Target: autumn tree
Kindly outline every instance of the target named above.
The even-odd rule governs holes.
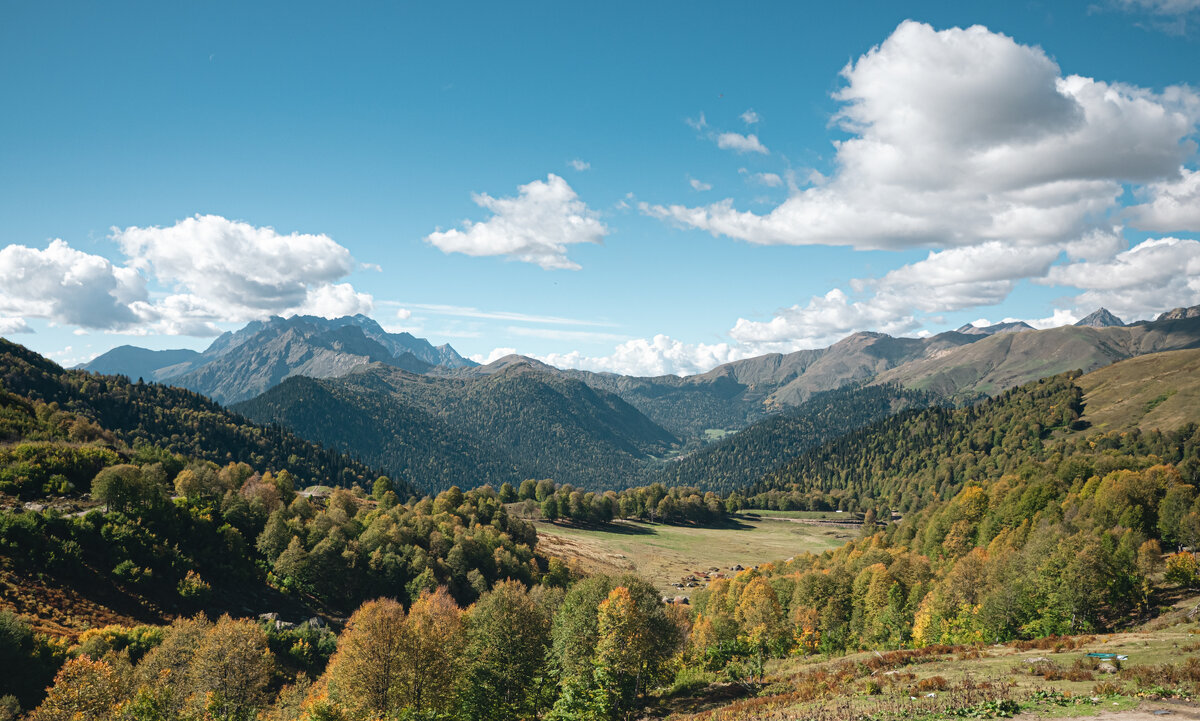
[[[205,712],[229,721],[244,721],[253,718],[268,701],[266,690],[274,669],[274,657],[269,649],[266,636],[261,627],[247,620],[235,620],[224,614],[204,635],[196,649],[188,670],[188,680],[193,692],[192,705]]]
[[[666,662],[675,655],[682,641],[681,629],[667,614],[654,588],[643,581],[628,578],[629,584],[615,587],[597,609],[597,638],[595,655],[596,681],[607,702],[612,716],[621,716],[634,707],[634,701],[658,680]]]
[[[402,606],[393,599],[378,599],[363,604],[351,617],[339,640],[337,651],[330,661],[327,673],[330,697],[339,703],[358,711],[383,715],[396,708],[403,681],[403,651],[406,637],[405,622],[406,615]]]
[[[114,717],[117,704],[121,701],[125,685],[119,673],[108,662],[93,660],[86,656],[80,656],[66,662],[55,677],[45,699],[30,715],[30,721],[108,721]]]
[[[445,712],[451,709],[454,699],[454,681],[458,676],[462,665],[466,634],[462,611],[444,587],[432,593],[426,592],[412,605],[403,625],[403,636],[400,647],[400,663],[399,696],[403,704],[419,712],[436,711]]]
[[[772,645],[787,638],[788,632],[783,611],[774,590],[766,579],[760,576],[751,580],[742,591],[733,615],[741,629],[741,635],[755,654],[757,673],[761,674],[763,663]]]

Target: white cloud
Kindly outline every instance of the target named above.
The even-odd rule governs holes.
[[[1148,203],[1135,206],[1129,209],[1132,223],[1139,228],[1153,232],[1200,231],[1200,172],[1181,168],[1181,176],[1178,180],[1149,184],[1143,192],[1149,199]]]
[[[56,323],[101,329],[115,329],[128,326],[138,321],[138,316],[131,308],[131,303],[145,299],[147,295],[144,279],[132,268],[114,266],[108,259],[73,249],[65,241],[55,239],[43,250],[17,245],[9,245],[0,250],[0,316],[18,316],[9,323],[25,322],[20,318],[44,318]]]
[[[744,153],[751,152],[763,154],[769,153],[768,149],[762,145],[756,134],[743,135],[735,132],[725,132],[717,135],[716,141],[719,148],[724,149],[733,150],[739,153]]]
[[[475,354],[470,356],[470,359],[482,365],[486,365],[506,356],[513,355],[517,352],[515,348],[503,347],[493,349],[487,354]]]
[[[1024,321],[1036,329],[1044,329],[1072,325],[1084,316],[1077,311],[1065,309],[1056,309],[1050,316],[1038,319],[1027,319]]]
[[[847,245],[865,249],[966,246],[992,241],[1037,245],[1066,242],[1100,226],[1109,227],[1124,183],[1148,183],[1172,177],[1196,148],[1190,139],[1200,115],[1200,99],[1187,88],[1169,88],[1161,93],[1077,76],[1062,76],[1057,65],[1039,48],[1026,46],[979,26],[941,31],[912,21],[902,23],[886,41],[842,70],[847,85],[834,96],[843,103],[835,120],[853,137],[836,143],[836,172],[824,183],[798,191],[765,216],[736,209],[730,199],[702,207],[641,205],[644,213],[680,224],[755,243]]]
[[[619,344],[609,356],[588,356],[576,351],[567,353],[538,356],[538,359],[555,366],[638,376],[657,376],[671,374],[686,375],[704,372],[718,365],[754,355],[747,349],[726,343],[708,344],[701,343],[691,344],[660,334],[648,339],[635,339]]]
[[[760,322],[739,318],[730,332],[731,337],[746,347],[754,349],[755,354],[765,352],[787,352],[803,348],[815,348],[829,345],[850,333],[861,330],[875,330],[895,335],[914,330],[920,326],[914,316],[902,314],[886,304],[852,300],[843,290],[834,289],[822,296],[814,296],[804,305],[796,305],[776,312],[772,319]]]
[[[197,215],[167,227],[113,229],[112,237],[130,259],[130,264],[177,292],[158,304],[163,323],[189,325],[197,321],[241,322],[276,314],[303,313],[336,316],[371,310],[371,296],[355,292],[350,285],[333,283],[358,267],[347,249],[323,234],[279,233],[271,227],[259,227],[213,215]],[[175,332],[193,332],[178,327]]]
[[[702,131],[708,127],[708,124],[704,113],[702,111],[697,118],[686,118],[685,123],[690,127],[698,131]]]
[[[1107,260],[1078,262],[1053,267],[1041,284],[1071,287],[1084,291],[1070,300],[1076,312],[1087,313],[1102,305],[1126,321],[1153,317],[1168,308],[1200,304],[1200,242],[1188,239],[1163,238],[1147,240]]]
[[[513,260],[534,263],[545,269],[580,269],[579,265],[567,257],[567,246],[580,243],[600,243],[610,231],[561,177],[550,173],[546,181],[536,180],[520,187],[517,198],[494,198],[484,193],[472,196],[477,205],[493,212],[492,218],[481,222],[464,221],[462,230],[437,231],[427,236],[426,240],[445,253],[457,252],[473,256],[505,256]]]
[[[752,109],[748,109],[739,116],[747,125],[752,125],[760,122],[760,117],[756,111]]]
[[[218,322],[242,322],[275,314],[306,313],[333,316],[370,311],[372,296],[357,292],[348,284],[332,283],[357,268],[348,251],[324,235],[280,234],[270,228],[259,228],[213,215],[195,216],[168,227],[113,229],[111,237],[128,258],[122,267],[103,257],[74,249],[62,240],[53,240],[44,251],[13,244],[0,250],[0,315],[44,319],[65,325],[138,334],[154,333],[211,336],[219,333]],[[149,293],[148,280],[158,281],[169,293]]]
[[[946,311],[997,304],[1005,300],[1019,279],[1044,276],[1062,251],[1056,246],[1022,248],[994,241],[977,246],[954,248],[930,253],[926,259],[890,271],[878,280],[857,282],[863,287],[874,287],[879,299],[889,307],[902,309],[905,314],[912,309],[928,312]]]
[[[745,176],[748,183],[756,184],[771,187],[781,187],[785,184],[783,179],[779,174],[766,172],[752,173],[745,168],[740,168],[738,172]]]
[[[311,289],[307,293],[304,303],[295,309],[298,314],[335,318],[348,315],[367,314],[373,309],[373,299],[371,295],[355,291],[352,285],[345,283],[339,284],[324,284]]]
[[[689,178],[689,184],[694,190],[703,192],[711,190],[713,186],[709,184],[694,178]]]
[[[590,163],[577,158],[572,160],[568,161],[567,165],[577,171],[580,172],[586,171],[590,169]]]
[[[24,333],[32,333],[33,329],[29,326],[23,318],[17,317],[0,317],[0,335],[10,335]]]

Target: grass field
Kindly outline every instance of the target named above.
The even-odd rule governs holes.
[[[693,571],[705,571],[714,566],[727,573],[730,567],[739,564],[746,567],[770,561],[781,560],[806,551],[817,553],[843,544],[854,536],[855,530],[786,522],[778,519],[752,519],[744,518],[722,528],[703,528],[627,522],[613,523],[610,529],[589,529],[538,522],[539,551],[573,561],[587,571],[612,573],[635,572],[653,582],[664,595],[688,595],[696,589],[677,589],[670,585]]]
[[[1077,383],[1085,391],[1083,420],[1091,423],[1093,429],[1102,431],[1121,430],[1138,427],[1144,430],[1152,428],[1167,429],[1176,428],[1195,418],[1195,410],[1200,404],[1200,348],[1159,353],[1130,359],[1082,376]]]

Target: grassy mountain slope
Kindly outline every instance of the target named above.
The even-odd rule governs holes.
[[[930,390],[946,396],[981,394],[993,395],[1005,389],[1040,378],[1075,369],[1088,372],[1126,358],[1164,351],[1200,347],[1200,318],[1185,318],[1121,327],[1099,328],[1072,326],[991,336],[969,345],[909,363],[879,374],[874,381],[881,383],[898,383],[906,387]]]
[[[1177,428],[1187,422],[1195,421],[1200,404],[1200,348],[1152,354],[1120,362],[1085,375],[1077,381],[1084,393],[1084,419],[1094,430],[1107,431],[1137,428],[1144,430]]]

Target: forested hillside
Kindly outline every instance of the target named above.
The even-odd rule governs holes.
[[[739,432],[665,465],[653,477],[668,485],[692,486],[726,495],[736,490],[744,489],[806,450],[912,407],[923,407],[935,401],[935,396],[924,392],[903,390],[897,386],[855,386],[818,394],[796,407],[762,420]]]
[[[244,462],[262,471],[289,470],[301,485],[328,483],[348,486],[354,483],[370,484],[380,473],[348,456],[299,438],[278,426],[257,425],[194,392],[162,385],[132,382],[122,376],[99,376],[81,371],[68,371],[16,344],[0,338],[0,387],[29,401],[48,405],[37,413],[50,414],[57,410],[68,411],[72,417],[66,430],[68,441],[90,441],[100,429],[134,449],[148,444],[171,453],[219,463]],[[407,497],[410,489],[398,480],[396,489]]]
[[[1200,507],[1195,494],[1200,475],[1200,427],[1194,422],[1162,432],[1088,433],[1077,424],[1082,394],[1072,373],[1029,384],[973,407],[951,411],[939,407],[901,415],[810,452],[750,491],[749,504],[834,497],[867,509],[873,522],[875,507],[902,509],[905,517],[841,549],[821,556],[804,555],[729,583],[717,582],[699,602],[695,635],[702,628],[716,646],[734,641],[735,611],[761,575],[779,604],[779,633],[806,639],[813,649],[829,650],[998,641],[1114,628],[1151,611],[1163,550],[1200,544]],[[1168,580],[1189,585],[1198,580],[1191,552],[1167,558]]]
[[[462,485],[516,483],[527,478],[548,478],[593,490],[628,485],[619,479],[640,477],[641,465],[655,454],[665,453],[678,440],[613,394],[594,390],[584,383],[516,364],[499,372],[467,379],[423,376],[377,366],[336,379],[295,379],[235,408],[258,421],[283,424],[306,436],[343,450],[429,491],[444,488],[451,482]],[[331,424],[329,418],[344,419],[345,425]]]
[[[1022,639],[1120,629],[1156,613],[1170,595],[1200,584],[1200,565],[1187,547],[1200,546],[1200,428],[1192,417],[1164,430],[1097,430],[1082,420],[1084,393],[1074,372],[1028,384],[969,407],[911,409],[809,450],[750,490],[727,496],[654,486],[593,494],[548,480],[441,493],[402,504],[385,478],[363,488],[296,494],[290,473],[261,473],[243,464],[220,466],[143,447],[136,451],[94,421],[10,392],[0,397],[0,429],[20,445],[46,447],[88,485],[75,487],[64,472],[29,493],[37,498],[86,493],[104,506],[80,517],[33,511],[0,513],[0,566],[6,578],[5,603],[76,640],[58,645],[4,613],[4,653],[22,670],[2,681],[34,718],[176,718],[365,719],[373,717],[618,720],[699,689],[796,701],[787,688],[766,685],[768,660],[917,646],[935,654]],[[650,583],[633,577],[580,577],[564,560],[539,557],[534,527],[518,515],[600,525],[622,516],[694,524],[721,520],[738,507],[806,508],[832,505],[866,511],[861,537],[842,547],[716,576],[685,605],[662,603]],[[25,589],[70,583],[122,614],[120,624],[81,634],[69,608],[45,620]],[[265,609],[297,614],[305,607],[352,615],[338,637],[309,622],[298,626],[217,616],[223,611],[251,617]],[[31,356],[23,367],[10,361],[5,380],[63,373]],[[1119,378],[1142,372],[1150,388],[1175,359],[1117,369]],[[839,693],[840,677],[826,676],[805,693],[817,700]],[[877,389],[858,397],[866,414],[873,400],[917,399]],[[15,456],[4,461],[8,477],[26,467]],[[182,618],[199,608],[211,617]]]

